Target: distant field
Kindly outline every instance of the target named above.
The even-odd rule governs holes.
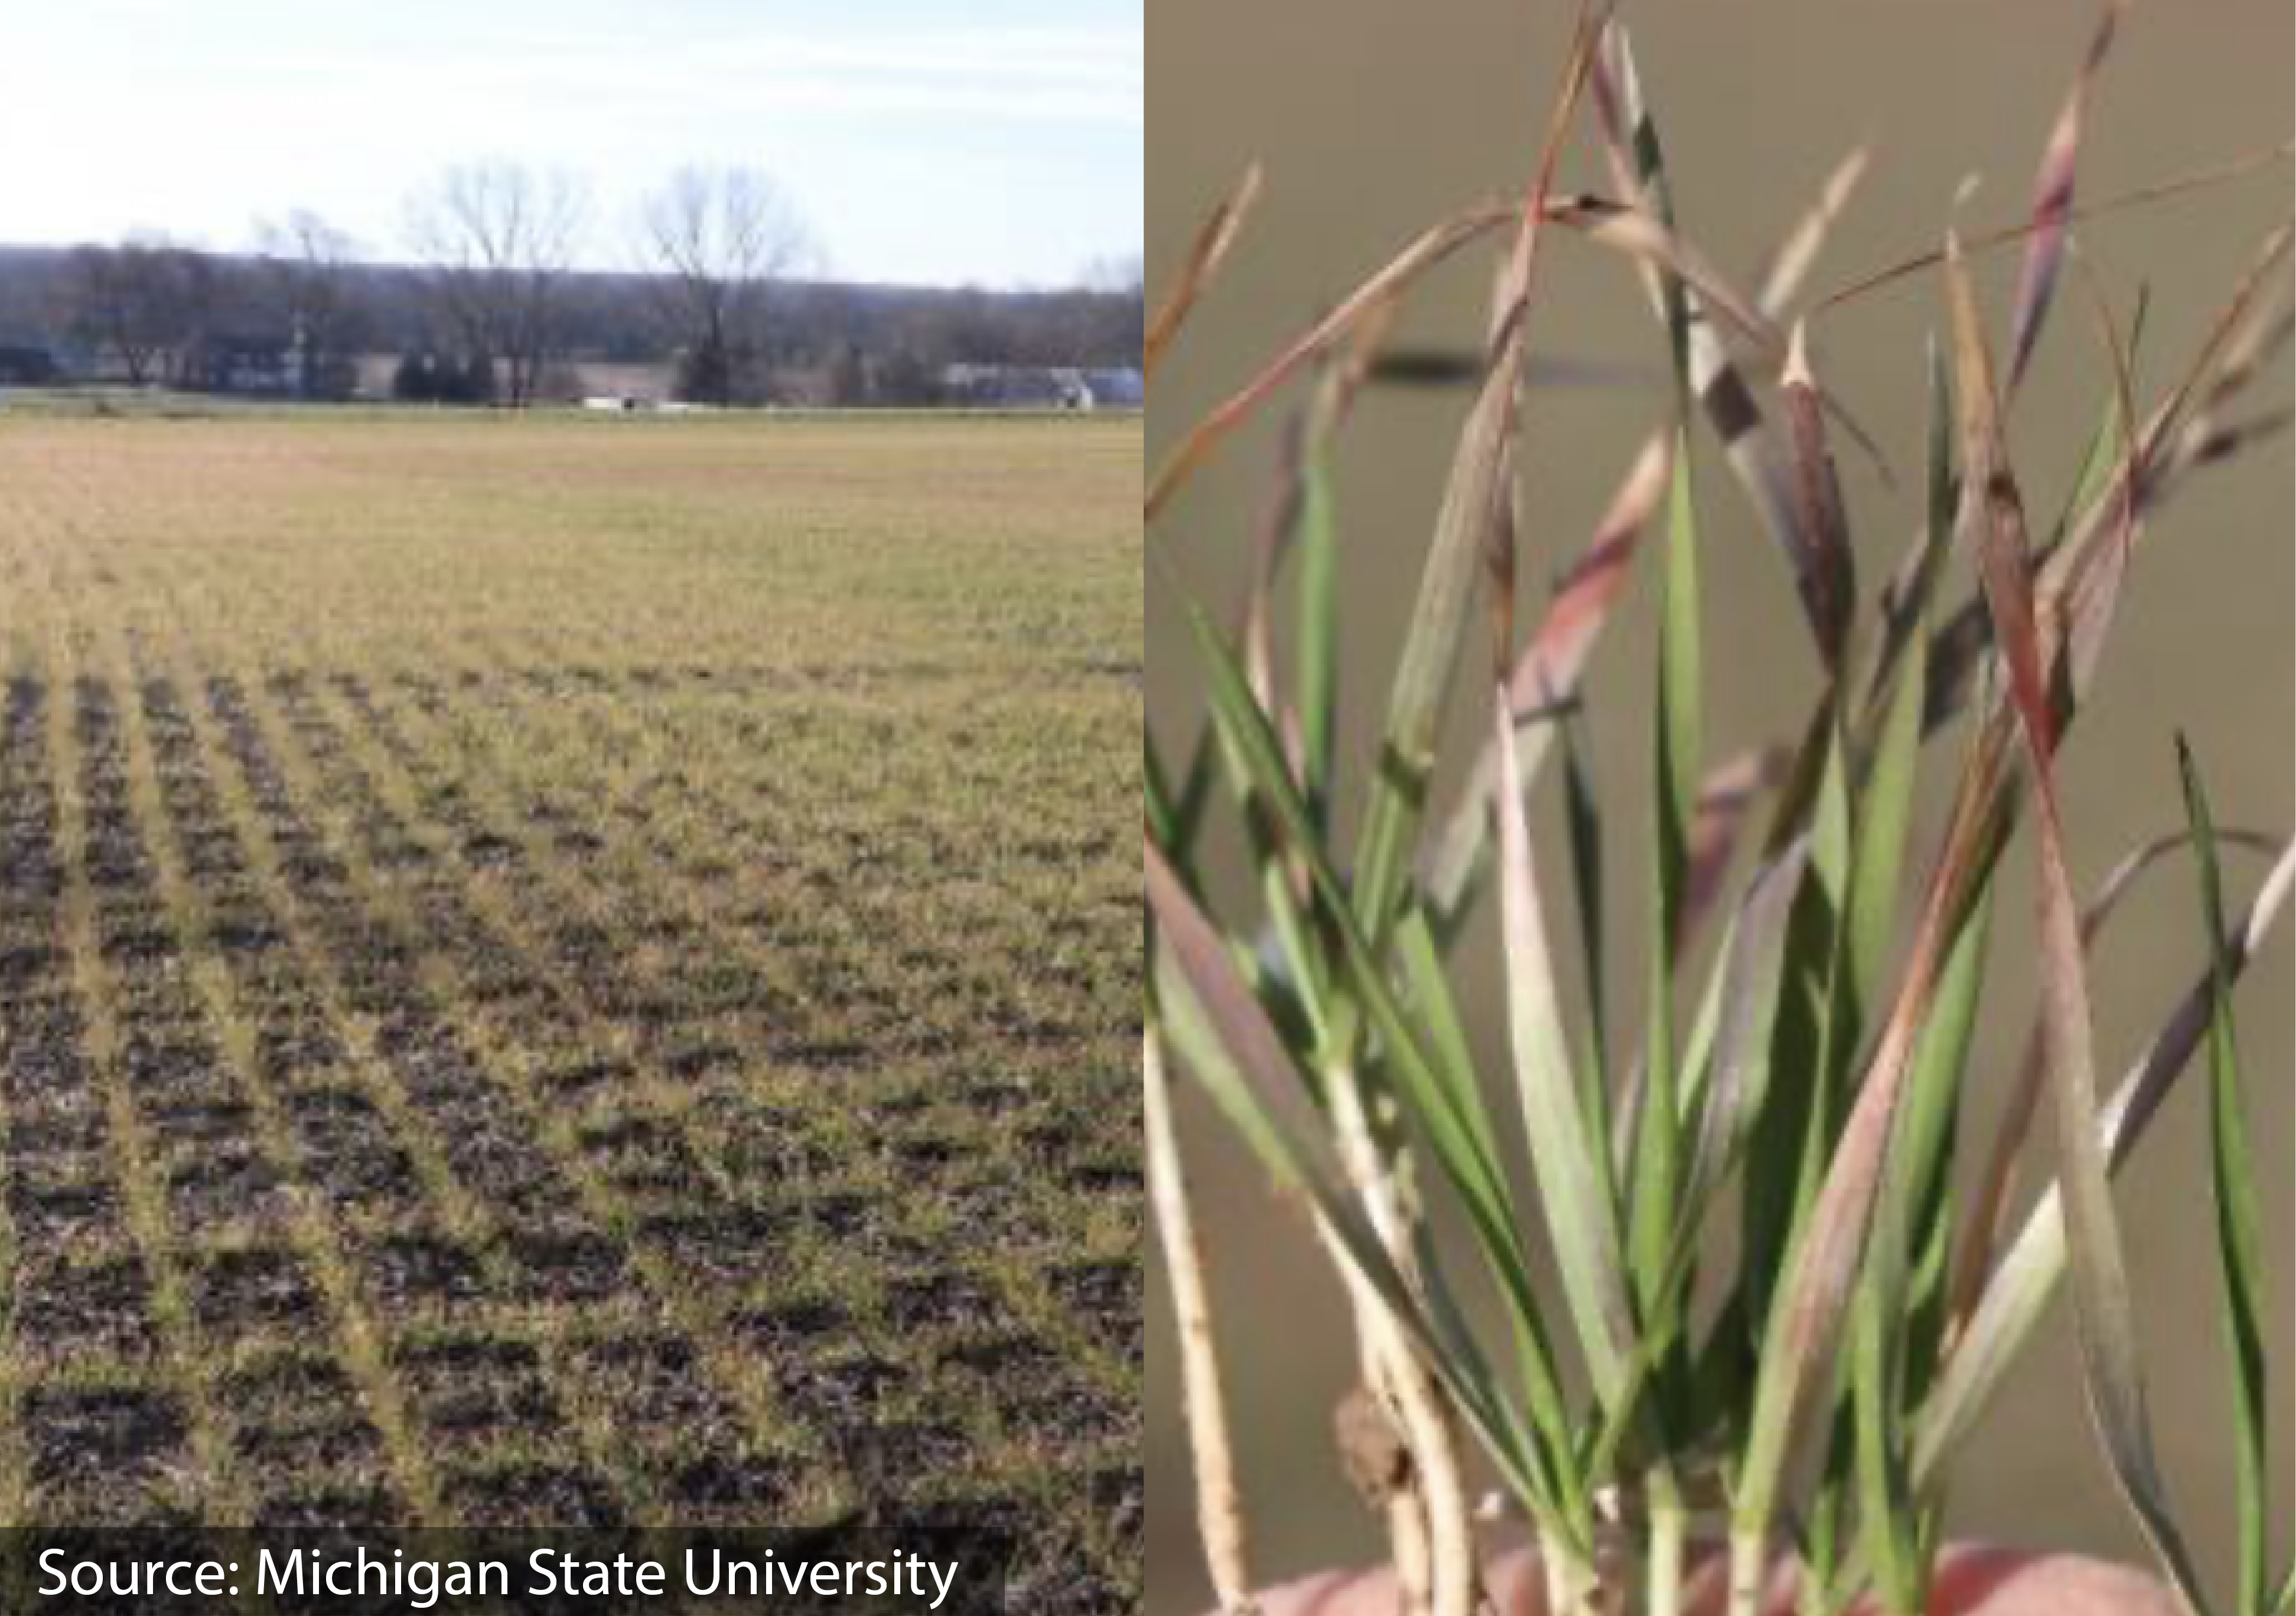
[[[818,1520],[874,1506],[953,1506],[1019,1528],[1044,1569],[1031,1610],[1131,1609],[1138,1604],[1137,870],[1133,847],[1141,648],[1138,422],[549,421],[312,416],[180,422],[0,418],[0,1522]]]

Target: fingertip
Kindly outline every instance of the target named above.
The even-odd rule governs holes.
[[[1382,1567],[1320,1572],[1267,1590],[1256,1599],[1257,1616],[1392,1616],[1398,1607],[1398,1590],[1391,1568]],[[1488,1597],[1486,1608],[1503,1616],[1548,1616],[1536,1555],[1518,1549],[1495,1557],[1483,1567],[1483,1584]]]
[[[2185,1616],[2181,1604],[2157,1579],[2126,1567],[2082,1556],[2028,1554],[1991,1546],[1960,1546],[1949,1551],[1939,1568],[1932,1599],[1938,1616]]]
[[[1324,1571],[1268,1589],[1255,1600],[1258,1616],[1367,1616],[1394,1609],[1397,1593],[1394,1577],[1387,1567],[1365,1570]]]
[[[1485,1568],[1485,1585],[1493,1608],[1505,1616],[1546,1616],[1545,1587],[1536,1556],[1528,1551],[1513,1551],[1496,1558]]]

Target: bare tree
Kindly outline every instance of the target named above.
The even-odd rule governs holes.
[[[140,276],[131,272],[126,249],[86,243],[70,254],[64,288],[67,327],[74,336],[99,352],[108,351],[125,368],[129,383],[142,387],[152,373],[160,345]]]
[[[1136,251],[1094,258],[1086,264],[1078,278],[1078,285],[1082,290],[1120,296],[1140,297],[1144,285],[1144,257]]]
[[[162,349],[166,378],[172,386],[192,384],[189,373],[195,357],[203,349],[223,299],[225,276],[217,258],[202,251],[163,243],[149,250],[156,256],[160,326],[166,345]]]
[[[738,395],[744,373],[758,361],[763,341],[771,288],[816,259],[812,234],[795,205],[767,175],[755,168],[687,167],[677,171],[640,208],[640,233],[648,257],[659,277],[657,291],[663,317],[683,354],[681,390],[688,398],[728,404]]]
[[[348,360],[357,341],[363,312],[354,291],[357,245],[349,236],[309,210],[297,209],[282,220],[258,222],[256,238],[270,302],[299,355],[298,392],[308,398],[330,390],[324,379]]]
[[[79,338],[118,359],[132,385],[177,380],[186,359],[204,334],[214,308],[217,290],[213,267],[204,256],[157,237],[138,236],[116,246],[84,245],[72,251],[67,274],[68,324]]]
[[[450,168],[409,207],[410,241],[430,266],[430,283],[443,311],[465,344],[467,360],[502,364],[508,403],[521,408],[531,402],[555,338],[565,284],[587,217],[586,192],[579,182],[562,171],[539,172],[512,162],[496,160]]]
[[[1135,252],[1101,258],[1086,265],[1078,281],[1078,292],[1053,298],[1049,311],[1070,328],[1070,338],[1081,362],[1111,365],[1118,362],[1137,365],[1144,333],[1143,256]]]

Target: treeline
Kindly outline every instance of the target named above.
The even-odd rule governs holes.
[[[865,286],[820,279],[810,232],[765,176],[748,169],[685,169],[647,199],[628,232],[638,272],[603,273],[573,267],[592,221],[582,189],[559,176],[494,162],[450,169],[409,209],[415,263],[372,263],[345,234],[307,211],[260,228],[256,251],[217,254],[152,236],[69,249],[0,249],[0,382],[73,378],[321,398],[348,396],[373,356],[383,356],[399,397],[519,406],[574,388],[573,365],[664,366],[672,395],[695,402],[934,403],[950,366],[1103,368],[1137,366],[1144,329],[1137,260],[1111,267],[1092,285],[1045,293]],[[24,374],[46,364],[57,377]]]

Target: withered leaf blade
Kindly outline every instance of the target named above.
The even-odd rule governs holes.
[[[1144,504],[1144,517],[1152,521],[1221,442],[1240,428],[1273,394],[1320,357],[1338,348],[1365,322],[1381,316],[1414,282],[1472,242],[1515,218],[1515,210],[1485,204],[1443,220],[1421,234],[1336,308],[1291,344],[1259,373],[1211,411],[1180,441],[1151,482]]]
[[[1796,528],[1795,582],[1828,677],[1841,677],[1856,601],[1855,563],[1838,475],[1827,437],[1824,410],[1809,367],[1806,324],[1797,324],[1781,389],[1795,468],[1797,498],[1801,518]]]
[[[1264,176],[1259,164],[1253,163],[1200,228],[1171,290],[1150,322],[1144,340],[1144,373],[1152,381],[1160,361],[1228,255],[1258,201]]]
[[[2022,263],[2013,321],[2008,390],[2013,396],[2024,380],[2051,305],[2066,246],[2079,153],[2089,105],[2098,74],[2110,53],[2127,0],[2112,0],[2105,8],[2070,94],[2050,135],[2036,180],[2026,254]]]
[[[1660,431],[1644,443],[1584,549],[1566,573],[1509,678],[1508,697],[1515,718],[1522,792],[1530,789],[1550,752],[1550,724],[1575,697],[1590,658],[1623,595],[1635,557],[1667,488],[1670,464],[1670,434]],[[1492,816],[1491,778],[1498,764],[1496,742],[1485,742],[1457,805],[1428,851],[1420,874],[1433,914],[1447,922],[1464,905],[1488,842]]]
[[[2043,1318],[2068,1264],[2061,1190],[2052,1187],[2029,1214],[2018,1237],[1987,1284],[1982,1297],[1917,1422],[1915,1468],[1916,1485],[1931,1486],[1974,1429],[1984,1409]],[[2096,1130],[2109,1171],[2118,1171],[2129,1158],[2190,1063],[2212,1020],[2218,970],[2212,964],[2181,996],[2097,1120]],[[2225,931],[2223,968],[2235,982],[2257,956],[2296,890],[2296,841],[2285,845],[2242,918]]]
[[[1862,143],[1849,152],[1829,176],[1817,200],[1799,218],[1775,249],[1758,283],[1756,307],[1775,320],[1798,294],[1836,224],[1847,209],[1869,168],[1873,148]]]
[[[1956,240],[1948,236],[1946,262],[1970,476],[1981,490],[1980,563],[1986,594],[2034,784],[2044,1021],[2076,1326],[2091,1412],[2118,1482],[2165,1569],[2195,1612],[2206,1609],[2195,1565],[2170,1510],[2152,1442],[2125,1259],[2097,1120],[2096,1091],[2087,967],[2066,860],[2054,772],[2057,718],[2050,701],[2033,597],[2032,563],[2021,501],[2003,441],[1998,395],[1969,275]]]
[[[2064,217],[2067,225],[2079,224],[2243,180],[2282,164],[2296,153],[2296,142],[2284,142],[2113,195],[2098,202],[2070,208]],[[1808,312],[1813,319],[1850,302],[1857,301],[1941,265],[1946,257],[1939,247],[1905,257],[1844,283],[1816,301]],[[2039,226],[2030,218],[2021,223],[1970,234],[1963,242],[1963,251],[1971,258],[2030,239]]]

